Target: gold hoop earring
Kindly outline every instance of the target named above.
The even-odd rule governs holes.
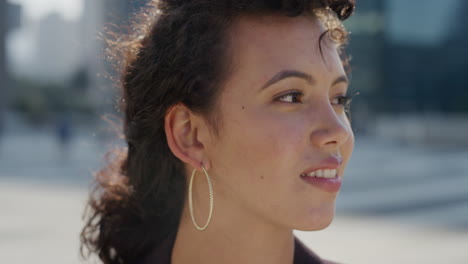
[[[203,164],[202,163],[202,168],[204,172],[205,173],[209,188],[210,206],[209,212],[208,219],[206,223],[203,227],[200,227],[196,222],[194,215],[193,209],[192,192],[193,179],[196,172],[196,169],[193,170],[190,181],[189,185],[188,196],[189,208],[191,216],[192,221],[194,225],[197,229],[201,231],[205,230],[208,226],[210,222],[212,216],[213,206],[213,190],[210,178],[206,170],[205,169]]]

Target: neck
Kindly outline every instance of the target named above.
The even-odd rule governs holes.
[[[216,207],[213,213],[212,219],[207,229],[203,231],[197,230],[194,226],[187,206],[185,206],[172,253],[172,259],[171,263],[176,264],[190,263],[199,264],[224,263],[228,264],[233,263],[243,263],[247,264],[260,263],[278,264],[293,263],[294,253],[294,238],[292,230],[278,227],[267,223],[255,217],[241,214],[231,206]],[[205,218],[200,217],[196,217],[199,227],[205,224],[208,209],[199,211],[207,213],[202,214]]]

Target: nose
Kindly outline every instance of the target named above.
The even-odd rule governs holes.
[[[320,110],[314,114],[311,136],[311,140],[312,144],[319,148],[331,148],[331,149],[339,147],[351,137],[353,136],[351,126],[345,114],[336,111],[333,106],[328,103],[321,106]]]

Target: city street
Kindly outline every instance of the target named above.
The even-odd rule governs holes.
[[[296,232],[315,251],[325,258],[345,263],[443,263],[464,264],[468,263],[468,180],[468,149],[438,149],[426,147],[409,147],[367,138],[357,138],[355,151],[349,165],[338,203],[336,220],[325,230],[317,232]],[[89,130],[78,131],[68,150],[60,148],[52,133],[44,131],[7,133],[0,140],[0,263],[42,263],[46,264],[79,263],[79,233],[82,226],[81,218],[93,172],[98,168],[109,145]]]

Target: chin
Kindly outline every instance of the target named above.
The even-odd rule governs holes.
[[[317,231],[322,230],[328,227],[332,222],[334,218],[335,212],[335,208],[333,207],[334,208],[329,208],[325,210],[316,210],[308,215],[300,219],[295,226],[294,230],[307,231]]]

